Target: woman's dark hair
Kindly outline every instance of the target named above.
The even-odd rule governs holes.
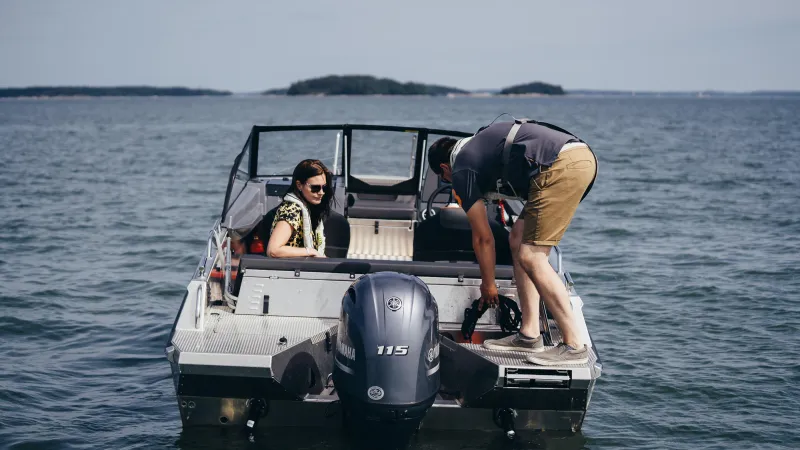
[[[307,159],[300,162],[294,169],[291,184],[291,191],[299,198],[305,202],[310,214],[312,223],[312,229],[316,229],[319,223],[327,218],[330,212],[333,199],[334,198],[332,184],[333,179],[332,174],[321,161],[314,159]],[[326,179],[323,198],[319,205],[314,205],[309,203],[297,187],[298,180],[301,185],[306,183],[308,179],[319,175],[325,175]]]
[[[456,144],[457,140],[451,137],[442,137],[434,142],[429,148],[428,153],[428,162],[431,169],[435,174],[440,175],[442,174],[442,170],[439,164],[450,164],[450,156],[454,146]]]

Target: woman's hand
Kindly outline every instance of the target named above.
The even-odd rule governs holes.
[[[313,249],[308,249],[309,256],[320,258],[325,258],[325,256],[324,254],[320,254],[317,250],[312,248]]]

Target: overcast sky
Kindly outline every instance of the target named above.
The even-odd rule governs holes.
[[[598,0],[489,2],[485,0],[425,1],[338,0],[166,1],[136,0],[123,3],[115,1],[0,0],[0,88],[39,85],[140,85],[205,87],[245,92],[288,86],[292,81],[331,74],[364,74],[472,89],[497,88],[537,80],[559,84],[566,89],[677,90],[718,90],[800,89],[800,0]]]

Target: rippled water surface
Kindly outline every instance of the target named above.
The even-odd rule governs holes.
[[[502,112],[548,120],[573,131],[590,143],[601,161],[598,180],[561,243],[570,269],[586,304],[584,312],[605,364],[581,433],[568,438],[533,434],[509,446],[495,434],[423,433],[415,449],[541,448],[792,448],[800,446],[798,425],[800,370],[800,99],[640,99],[253,98],[121,99],[0,101],[0,280],[0,448],[219,448],[346,449],[341,437],[302,429],[259,435],[253,445],[234,433],[183,431],[163,349],[186,285],[204,247],[207,230],[220,212],[229,168],[253,124],[358,123],[404,124],[474,131]]]

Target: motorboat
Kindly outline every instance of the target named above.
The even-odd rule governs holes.
[[[220,215],[210,229],[207,244],[192,275],[166,346],[183,427],[239,427],[245,430],[291,426],[343,428],[366,439],[406,438],[421,428],[437,430],[481,430],[513,436],[521,430],[554,430],[574,433],[581,429],[602,364],[582,313],[583,304],[557,246],[551,252],[550,263],[562,279],[582,335],[591,349],[588,364],[540,367],[527,362],[523,353],[486,350],[482,340],[509,335],[519,323],[519,308],[494,308],[475,315],[481,280],[465,213],[453,203],[450,186],[427,168],[427,145],[442,136],[467,137],[472,133],[420,127],[345,124],[328,125],[254,126],[231,168]],[[309,156],[324,160],[333,174],[334,209],[325,222],[326,258],[268,258],[262,250],[250,252],[254,241],[267,242],[275,211],[290,186],[293,165]],[[510,226],[522,210],[522,201],[486,201],[497,250],[496,280],[500,296],[515,307],[518,298],[508,240]],[[539,305],[541,328],[547,346],[562,342],[559,328],[543,304]],[[244,242],[245,254],[234,254],[231,242]]]

